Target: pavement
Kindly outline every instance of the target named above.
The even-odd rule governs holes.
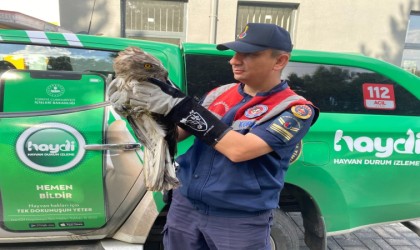
[[[381,249],[389,250],[420,250],[420,237],[414,232],[402,224],[400,223],[393,223],[387,224],[363,228],[346,234],[331,236],[327,237],[327,250],[383,250]],[[300,230],[299,234],[300,244],[299,250],[310,250],[303,241],[304,234],[301,216],[300,213],[289,213],[289,214],[298,226]],[[412,221],[412,223],[420,228],[420,220]]]

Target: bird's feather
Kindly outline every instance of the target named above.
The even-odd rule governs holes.
[[[113,65],[116,75],[116,77],[110,85],[113,89],[111,99],[115,111],[125,117],[133,129],[137,138],[144,146],[144,174],[146,187],[152,191],[161,191],[173,189],[180,184],[175,174],[175,163],[174,159],[176,152],[177,125],[164,120],[163,115],[153,114],[146,110],[133,107],[130,103],[130,97],[134,94],[133,90],[136,88],[141,88],[142,84],[150,78],[155,78],[165,82],[168,80],[168,73],[160,61],[151,55],[136,47],[130,47],[121,51],[115,59]]]

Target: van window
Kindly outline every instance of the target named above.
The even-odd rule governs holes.
[[[95,50],[79,48],[74,48],[51,46],[30,45],[20,44],[13,44],[1,43],[0,62],[0,73],[10,69],[35,70],[53,70],[66,71],[89,72],[94,72],[103,74],[105,76],[113,72],[113,59],[117,56],[117,52]]]
[[[397,83],[389,79],[385,76],[368,70],[353,67],[307,63],[290,62],[283,72],[282,78],[288,80],[290,87],[297,93],[312,101],[323,112],[338,113],[371,114],[406,115],[413,116],[420,115],[420,110],[413,107],[420,107],[420,101],[414,96]],[[205,94],[212,89],[223,84],[235,82],[229,63],[230,57],[226,56],[202,55],[186,55],[186,67],[187,93],[196,99],[200,99]],[[366,105],[366,98],[363,91],[367,91],[366,86],[377,86],[388,86],[394,92],[394,107],[384,109],[378,108],[373,108]]]
[[[420,107],[420,101],[414,96],[397,83],[380,74],[368,70],[352,67],[291,62],[283,72],[283,78],[287,79],[292,89],[312,102],[319,107],[322,112],[342,113],[365,114],[412,115],[420,115],[420,110],[413,107]],[[366,107],[364,94],[367,90],[365,85],[371,85],[388,86],[394,93],[395,107],[382,109],[378,108]]]
[[[221,85],[229,83],[236,82],[236,80],[234,79],[229,61],[231,57],[222,56],[206,55],[186,55],[186,70],[187,92],[189,96],[193,97],[197,100],[201,99],[207,92]]]

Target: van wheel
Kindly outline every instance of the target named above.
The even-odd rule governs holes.
[[[294,222],[286,213],[279,209],[274,209],[274,215],[273,224],[271,228],[271,233],[270,238],[271,240],[272,250],[284,250],[299,249],[299,238],[296,224]]]

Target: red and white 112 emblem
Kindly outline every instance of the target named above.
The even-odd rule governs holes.
[[[366,109],[373,109],[390,110],[394,110],[396,107],[394,91],[394,86],[391,84],[364,83],[362,86],[363,87],[363,91],[364,105]]]

